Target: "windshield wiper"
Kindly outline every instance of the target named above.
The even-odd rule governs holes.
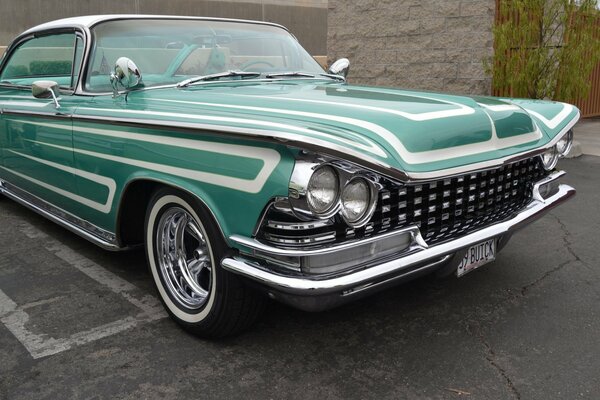
[[[190,78],[182,81],[177,84],[177,88],[183,88],[195,83],[204,81],[208,81],[217,80],[222,78],[233,77],[239,77],[243,78],[248,77],[257,77],[261,75],[261,74],[257,72],[239,71],[230,70],[228,71],[207,75]]]
[[[321,76],[330,78],[344,82],[346,82],[346,78],[340,75],[331,74],[327,73],[322,73],[318,75]]]
[[[315,78],[315,75],[313,74],[296,71],[292,71],[294,72],[280,72],[270,73],[265,75],[266,78],[285,77],[302,77]]]
[[[297,77],[316,78],[317,75],[298,71],[288,72],[270,73],[265,76],[266,78],[285,77]],[[317,76],[325,77],[341,81],[346,83],[346,79],[342,76],[333,74],[321,73]]]

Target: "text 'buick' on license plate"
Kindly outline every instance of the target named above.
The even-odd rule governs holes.
[[[495,260],[496,246],[496,239],[491,239],[484,242],[471,246],[466,253],[457,270],[457,276],[459,277],[491,261]]]

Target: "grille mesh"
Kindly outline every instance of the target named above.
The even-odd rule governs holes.
[[[533,183],[547,175],[538,156],[494,169],[418,184],[399,185],[385,180],[381,183],[385,186],[380,191],[376,210],[370,222],[364,227],[356,229],[349,228],[338,216],[330,225],[317,228],[298,229],[293,231],[279,229],[269,226],[267,222],[277,220],[290,221],[290,217],[272,212],[268,215],[259,233],[259,239],[285,246],[303,246],[344,241],[368,236],[413,225],[419,226],[423,238],[429,245],[447,241],[492,224],[508,219],[531,200]],[[307,237],[321,239],[312,241],[306,241]]]

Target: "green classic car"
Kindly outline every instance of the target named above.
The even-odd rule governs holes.
[[[145,245],[149,267],[161,299],[170,315],[184,327],[207,338],[233,334],[253,324],[269,297],[305,310],[324,310],[425,273],[460,276],[492,260],[514,232],[574,195],[576,190],[558,181],[565,173],[555,169],[557,160],[569,152],[579,111],[571,105],[558,102],[459,96],[347,84],[348,59],[337,60],[326,73],[283,26],[262,22],[191,17],[106,15],[63,19],[35,27],[18,36],[3,56],[0,68],[0,192],[104,248],[115,251]]]

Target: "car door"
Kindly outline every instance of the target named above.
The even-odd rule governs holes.
[[[23,41],[6,55],[0,73],[0,147],[1,151],[0,178],[6,183],[8,188],[29,202],[38,203],[40,199],[61,210],[73,213],[81,206],[82,198],[78,196],[76,183],[74,178],[72,140],[72,115],[78,103],[78,97],[73,95],[78,78],[83,50],[83,39],[76,31],[61,32],[33,36]],[[32,95],[32,85],[38,81],[54,81],[59,85],[60,89],[57,105],[52,97],[44,98],[37,98]]]

